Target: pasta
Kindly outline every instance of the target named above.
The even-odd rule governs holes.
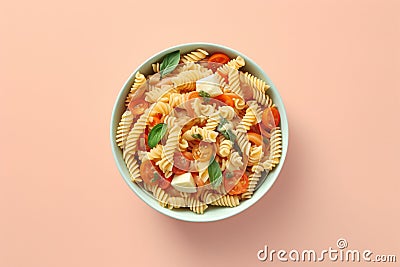
[[[232,59],[225,55],[225,64],[217,64],[212,60],[214,55],[200,48],[183,55],[178,55],[180,64],[176,66],[165,66],[173,62],[178,62],[178,57],[165,63],[158,62],[151,64],[152,74],[136,72],[134,81],[125,101],[127,108],[122,115],[115,134],[116,145],[121,148],[123,157],[132,182],[137,184],[154,197],[161,206],[170,209],[187,208],[197,214],[203,214],[209,206],[234,207],[240,205],[240,201],[251,198],[255,191],[262,175],[266,174],[279,164],[282,153],[282,134],[278,109],[268,94],[269,84],[245,70],[245,60],[239,56]],[[171,68],[167,73],[165,68]]]
[[[205,58],[209,55],[208,52],[202,49],[198,49],[196,50],[191,52],[187,54],[182,57],[182,62],[186,63],[191,62],[196,62],[201,60]]]
[[[205,142],[216,142],[216,138],[218,135],[218,133],[214,131],[213,131],[198,127],[199,126],[193,126],[190,130],[186,131],[182,136],[182,138],[186,139],[187,141],[191,141],[196,139],[200,139],[204,141]]]
[[[117,129],[116,140],[117,141],[117,145],[121,148],[123,148],[125,144],[126,140],[130,130],[130,127],[133,121],[133,116],[130,110],[126,110],[123,114],[121,118],[121,120]]]
[[[126,99],[125,103],[126,107],[131,101],[132,97],[137,90],[146,82],[146,80],[145,76],[138,71],[135,75],[135,79],[130,91]]]
[[[233,207],[238,206],[240,201],[238,196],[234,195],[236,196],[227,195],[223,195],[223,196],[219,198],[210,204],[216,206],[220,206]]]

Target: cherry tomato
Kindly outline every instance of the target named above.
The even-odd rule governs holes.
[[[155,174],[157,175],[154,171],[154,169],[150,160],[147,160],[143,162],[142,163],[140,166],[140,175],[144,183],[149,184],[156,184],[158,179],[154,179]]]
[[[166,178],[160,177],[160,179],[158,181],[158,185],[161,189],[165,190],[166,189],[171,185],[172,177]]]
[[[245,174],[243,174],[239,181],[236,184],[228,193],[230,195],[236,195],[244,193],[247,189],[249,185],[249,180],[247,175]]]
[[[274,128],[279,125],[280,121],[280,115],[278,110],[276,107],[272,107],[264,110],[262,116],[262,122],[264,126],[268,129],[270,129]]]
[[[262,136],[259,134],[252,132],[248,132],[247,134],[249,141],[250,142],[258,146],[262,145]]]
[[[230,60],[230,59],[226,54],[220,53],[214,53],[208,60],[208,68],[213,70],[215,72],[218,67],[222,64],[225,64],[229,62]]]
[[[227,94],[222,94],[220,95],[213,98],[217,100],[218,100],[224,103],[229,106],[234,107],[235,107],[234,102],[232,98],[232,97]]]
[[[139,115],[143,114],[148,107],[150,105],[143,99],[138,99],[130,102],[128,107],[132,114],[135,115]]]
[[[192,149],[192,154],[194,159],[202,162],[209,161],[214,154],[215,150],[214,145],[210,143],[201,141],[201,142]]]

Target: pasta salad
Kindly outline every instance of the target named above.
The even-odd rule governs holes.
[[[240,205],[240,201],[251,198],[261,177],[273,169],[280,161],[282,145],[282,137],[279,111],[268,94],[269,85],[264,81],[245,71],[245,60],[239,56],[232,58],[222,53],[211,53],[200,48],[187,54],[183,54],[178,50],[164,56],[163,61],[152,64],[153,73],[145,75],[139,71],[135,73],[135,78],[125,102],[126,109],[121,118],[116,135],[116,143],[120,147],[132,181],[136,183],[150,194],[164,207],[171,209],[187,207],[195,213],[202,214],[210,206],[234,207]]]

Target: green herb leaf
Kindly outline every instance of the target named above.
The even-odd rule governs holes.
[[[155,182],[161,177],[157,174],[159,173],[154,173],[154,177],[152,178],[151,182]]]
[[[150,148],[152,148],[156,146],[158,144],[165,134],[167,130],[167,125],[163,123],[159,123],[152,128],[148,136],[148,144]]]
[[[222,172],[218,163],[213,159],[211,163],[208,167],[208,172],[211,185],[215,188],[221,185],[222,181]]]
[[[176,68],[179,63],[180,59],[180,51],[178,50],[175,51],[170,53],[165,56],[161,64],[160,65],[160,79],[162,79],[162,77],[170,73]]]
[[[202,140],[203,138],[201,134],[192,134],[192,137],[196,139]]]
[[[199,96],[203,97],[210,98],[210,94],[204,91],[200,91],[199,94]]]
[[[212,186],[215,188],[221,185],[222,181],[222,172],[220,167],[219,166],[218,162],[214,161],[216,160],[214,158],[211,163],[208,167],[208,174],[210,177],[210,181]]]

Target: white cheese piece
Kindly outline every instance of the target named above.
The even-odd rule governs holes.
[[[173,181],[172,179],[171,185],[177,190],[181,192],[191,193],[195,193],[196,191],[196,186],[193,178],[191,174],[192,173],[185,173],[183,174],[174,176]]]
[[[216,78],[214,74],[213,74],[197,81],[196,82],[196,91],[199,92],[203,91],[209,94],[211,98],[212,97],[213,97],[223,94],[223,93],[219,85],[218,79]]]

